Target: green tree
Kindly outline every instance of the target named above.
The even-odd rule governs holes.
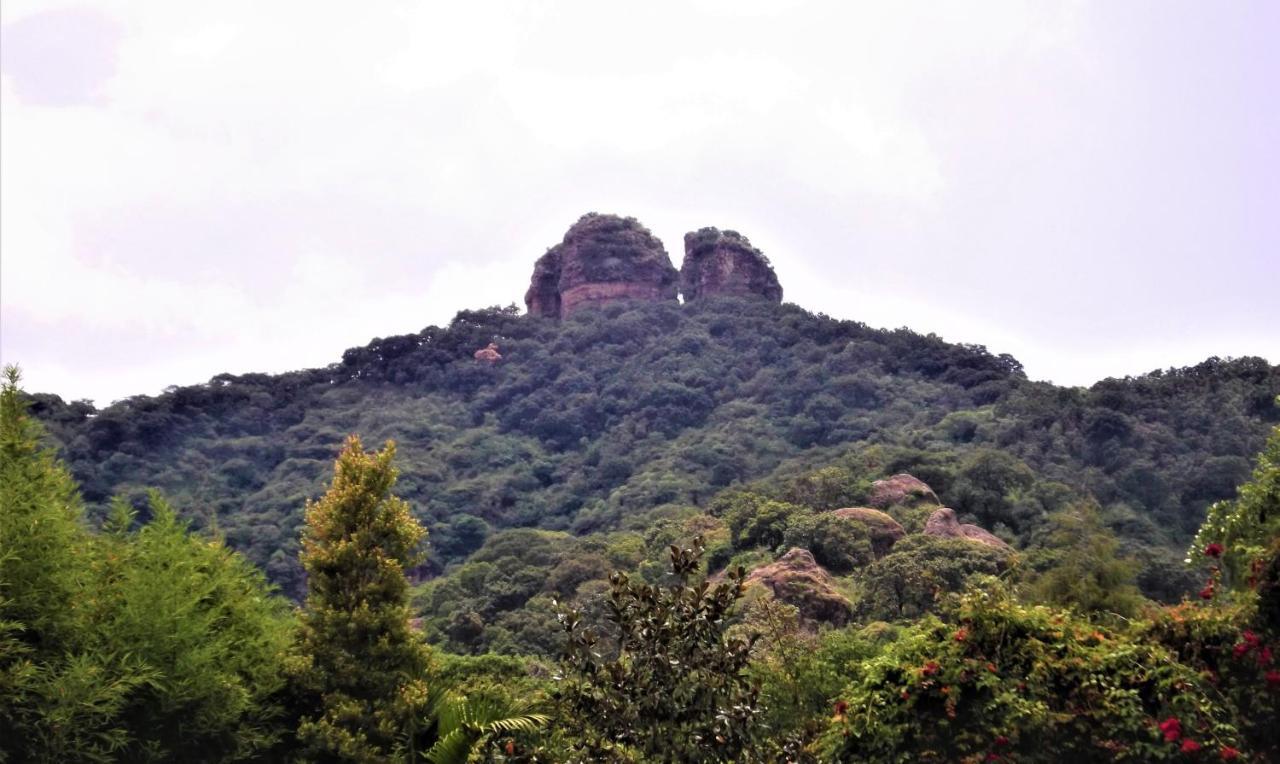
[[[0,761],[85,762],[114,760],[130,738],[118,718],[132,691],[154,677],[136,656],[100,643],[87,628],[84,608],[97,595],[86,572],[94,549],[83,519],[78,489],[52,451],[40,446],[41,428],[27,416],[16,367],[8,367],[0,394],[0,742]]]
[[[624,573],[614,573],[606,606],[613,639],[603,641],[595,630],[585,626],[581,612],[570,610],[560,616],[568,637],[563,666],[565,678],[556,691],[562,723],[572,743],[574,761],[722,762],[751,761],[762,730],[758,724],[758,690],[746,674],[754,639],[726,636],[727,621],[745,588],[745,572],[739,567],[718,584],[691,583],[700,566],[703,543],[699,537],[690,548],[671,547],[671,565],[677,584],[665,588],[634,582]]]
[[[305,759],[313,761],[376,762],[396,761],[415,756],[421,722],[428,700],[426,677],[430,659],[428,649],[412,631],[409,622],[409,588],[404,569],[418,562],[425,530],[411,515],[407,503],[391,494],[397,474],[391,464],[396,449],[390,441],[380,452],[366,453],[358,437],[351,435],[337,460],[331,487],[321,499],[308,505],[301,558],[308,580],[293,671],[304,709],[297,733]]]
[[[1216,502],[1210,509],[1188,553],[1188,562],[1199,563],[1204,560],[1223,576],[1221,584],[1234,591],[1243,592],[1255,588],[1259,573],[1265,565],[1273,546],[1280,537],[1280,425],[1272,429],[1265,447],[1259,456],[1251,480],[1239,487],[1236,500]]]
[[[1119,542],[1102,522],[1096,504],[1082,501],[1050,516],[1049,556],[1054,562],[1032,586],[1032,594],[1037,601],[1076,609],[1084,613],[1111,613],[1132,618],[1144,601],[1136,585],[1137,561],[1119,556]]]
[[[869,620],[898,620],[917,617],[936,610],[945,594],[960,591],[969,577],[976,574],[995,574],[1007,563],[1009,556],[1006,552],[964,539],[918,535],[908,537],[897,543],[889,554],[862,569],[858,578],[861,588],[857,609],[862,618]]]
[[[153,676],[131,693],[118,718],[130,737],[121,757],[133,761],[175,761],[204,762],[241,760],[271,750],[283,733],[281,694],[285,681],[282,666],[294,626],[287,601],[271,593],[262,572],[219,540],[192,535],[171,506],[157,491],[150,494],[150,521],[132,532],[132,511],[121,499],[116,502],[91,569],[100,594],[91,598],[88,617],[102,641],[98,649],[107,654],[127,653],[139,656]]]

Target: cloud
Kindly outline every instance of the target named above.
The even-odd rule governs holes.
[[[0,269],[0,355],[25,364],[31,388],[105,400],[234,371],[277,371],[334,361],[347,346],[449,320],[456,309],[520,301],[532,261],[587,209],[636,215],[676,249],[684,232],[707,224],[738,228],[760,243],[779,268],[790,301],[875,325],[909,326],[1024,354],[1032,373],[1074,383],[1135,368],[1123,348],[1086,346],[1081,340],[1166,348],[1181,361],[1189,311],[1152,319],[1163,295],[1189,301],[1188,284],[1205,284],[1202,252],[1228,241],[1253,283],[1275,268],[1258,253],[1275,249],[1274,225],[1243,221],[1230,158],[1198,164],[1168,154],[1189,137],[1167,116],[1175,106],[1147,96],[1182,73],[1149,71],[1119,29],[1170,36],[1195,32],[1198,20],[1181,10],[1156,31],[1087,3],[987,3],[661,2],[621,7],[596,2],[382,3],[360,7],[310,3],[12,2],[0,11],[6,51],[0,70]],[[1203,346],[1226,346],[1265,316],[1216,294]],[[1216,190],[1211,212],[1196,216],[1197,180]],[[1168,166],[1184,169],[1185,184],[1144,185]],[[1219,56],[1243,47],[1237,30],[1222,30]],[[1229,140],[1230,120],[1212,124],[1205,140]],[[1260,136],[1230,151],[1266,157]],[[1250,199],[1275,198],[1274,186],[1252,182]],[[1264,336],[1254,352],[1280,353]]]

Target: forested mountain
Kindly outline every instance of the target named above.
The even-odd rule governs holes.
[[[707,228],[689,234],[678,272],[658,240],[634,219],[588,214],[536,263],[525,306],[460,312],[450,324],[348,350],[333,366],[278,375],[219,375],[208,383],[120,401],[106,408],[21,391],[11,368],[0,399],[0,742],[0,761],[192,760],[589,762],[1112,761],[1274,760],[1280,748],[1272,723],[1280,694],[1280,550],[1276,549],[1280,499],[1280,369],[1258,358],[1222,360],[1074,389],[1028,380],[1016,359],[903,329],[886,332],[782,303],[782,287],[764,255],[738,233]],[[367,453],[361,441],[395,443]]]
[[[394,438],[399,443],[400,491],[431,530],[428,575],[466,557],[502,528],[521,527],[583,534],[646,527],[651,519],[706,505],[722,490],[839,464],[864,464],[864,479],[908,471],[931,484],[946,505],[1019,546],[1031,544],[1065,495],[1096,497],[1106,524],[1144,561],[1143,587],[1152,595],[1175,598],[1190,584],[1176,563],[1210,502],[1232,496],[1279,411],[1280,369],[1260,359],[1209,360],[1197,366],[1070,389],[1028,380],[1014,358],[904,330],[885,331],[753,297],[711,296],[686,303],[622,300],[557,320],[521,315],[513,308],[461,312],[450,324],[353,348],[330,367],[277,375],[221,375],[203,384],[120,401],[104,409],[34,394],[32,411],[44,422],[97,514],[116,493],[140,500],[146,487],[161,488],[197,525],[216,528],[289,593],[301,592],[297,539],[305,499],[317,496],[344,435],[357,431],[372,443]],[[492,341],[502,356],[496,363],[473,355]]]

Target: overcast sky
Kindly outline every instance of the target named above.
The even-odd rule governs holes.
[[[635,215],[663,239],[678,268],[685,231],[708,225],[741,230],[772,258],[789,302],[875,326],[906,327],[1016,355],[1032,377],[1075,385],[1219,356],[1260,355],[1280,363],[1280,2],[1128,2],[632,2],[78,2],[5,0],[0,21],[0,357],[23,365],[29,389],[106,402],[231,373],[323,366],[370,339],[446,323],[458,309],[521,302],[535,259],[587,210]]]

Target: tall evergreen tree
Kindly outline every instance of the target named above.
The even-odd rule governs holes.
[[[430,653],[409,625],[409,587],[404,570],[419,561],[425,530],[411,515],[407,503],[391,494],[397,475],[391,463],[396,449],[390,441],[380,452],[366,453],[358,437],[351,436],[337,461],[331,487],[319,501],[308,504],[301,557],[308,579],[294,672],[304,710],[298,729],[299,742],[307,761],[386,762],[415,757],[416,724],[423,718],[428,698],[425,678]]]

